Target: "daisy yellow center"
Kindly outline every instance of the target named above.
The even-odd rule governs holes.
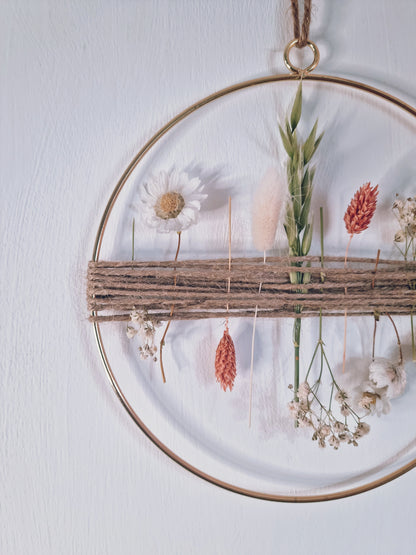
[[[159,197],[155,206],[155,212],[156,216],[160,218],[165,220],[175,218],[178,216],[185,206],[185,202],[183,197],[180,193],[176,192],[168,192]]]

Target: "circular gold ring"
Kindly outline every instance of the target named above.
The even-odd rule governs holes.
[[[182,458],[159,439],[143,421],[129,402],[118,382],[115,374],[110,364],[104,344],[99,323],[94,321],[94,332],[98,348],[107,376],[116,395],[123,406],[135,423],[150,440],[162,451],[175,462],[190,472],[210,483],[232,492],[249,497],[272,501],[289,502],[310,502],[325,501],[343,498],[359,494],[388,483],[416,467],[416,457],[399,467],[378,478],[348,489],[340,489],[335,492],[299,495],[291,494],[276,494],[244,488],[232,483],[224,481],[203,471]],[[119,194],[127,182],[134,169],[159,140],[173,128],[193,113],[216,100],[239,91],[273,83],[293,81],[298,80],[298,72],[289,74],[266,76],[235,84],[214,93],[195,103],[177,115],[161,128],[141,149],[135,156],[124,172],[114,189],[108,201],[101,219],[95,240],[92,257],[92,261],[99,261],[102,243],[109,219]],[[378,98],[383,99],[407,113],[416,119],[416,108],[388,93],[370,85],[340,77],[314,74],[305,76],[305,80],[313,82],[321,82],[358,90]],[[289,49],[294,45],[288,44]]]
[[[315,43],[311,41],[307,41],[306,45],[310,48],[314,56],[313,62],[305,68],[300,68],[292,64],[290,61],[289,55],[292,48],[298,44],[298,39],[294,39],[289,42],[285,48],[284,53],[284,62],[286,66],[292,73],[303,74],[307,74],[312,71],[316,68],[318,64],[320,59],[320,55],[319,50]]]

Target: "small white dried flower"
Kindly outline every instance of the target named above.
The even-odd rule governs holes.
[[[145,344],[139,347],[139,351],[140,355],[143,360],[149,358],[149,357],[153,359],[155,362],[155,355],[157,351],[157,347],[153,345]]]
[[[312,422],[305,412],[304,411],[300,411],[298,415],[298,420],[300,428],[301,427],[307,427],[312,426]]]
[[[339,434],[340,433],[344,432],[346,429],[346,425],[339,421],[336,421],[333,426],[334,431]]]
[[[403,209],[404,204],[402,200],[398,198],[397,197],[393,204],[392,208],[394,209],[398,209],[399,211]]]
[[[360,421],[357,425],[354,435],[356,437],[363,437],[363,436],[368,434],[370,430],[370,427],[368,423]]]
[[[323,425],[320,429],[320,435],[325,438],[329,435],[330,435],[331,431],[331,430],[330,426],[326,425]]]
[[[310,387],[308,383],[306,382],[302,382],[299,386],[298,390],[298,394],[299,400],[303,403],[307,403],[309,394],[310,392]]]
[[[369,378],[378,389],[386,388],[385,394],[387,398],[391,399],[399,396],[404,392],[406,385],[406,373],[402,364],[395,364],[385,358],[376,358],[371,363],[369,367]]]
[[[338,438],[334,435],[331,435],[328,440],[329,445],[335,449],[336,450],[339,448],[340,442]]]
[[[157,359],[155,356],[157,348],[154,344],[156,329],[161,324],[157,321],[144,310],[138,310],[134,309],[130,314],[130,319],[133,325],[129,324],[126,331],[127,337],[132,338],[138,334],[143,341],[143,345],[139,346],[140,357],[143,359],[152,358],[155,362]],[[138,328],[134,327],[138,325]]]
[[[132,326],[130,325],[128,325],[126,330],[126,334],[129,339],[133,338],[138,332],[138,330]]]
[[[289,412],[290,416],[294,419],[296,419],[298,418],[299,408],[299,403],[293,400],[294,401],[292,401],[288,403]]]
[[[133,310],[130,314],[130,320],[134,323],[138,323],[136,324],[142,325],[144,321],[144,317],[145,313],[143,310]]]
[[[341,406],[340,411],[343,416],[349,416],[350,412],[350,410],[349,406],[345,403],[344,402]]]
[[[394,242],[400,243],[405,241],[405,235],[403,231],[401,230],[397,232],[396,233],[394,238]]]
[[[390,410],[390,404],[389,399],[386,394],[386,388],[378,389],[372,381],[367,381],[362,384],[361,394],[358,403],[359,407],[363,408],[371,414],[377,414],[378,417],[382,414],[388,414]]]
[[[349,397],[345,390],[339,389],[336,394],[335,396],[335,400],[341,405],[346,403],[347,400],[348,402]]]
[[[345,432],[343,432],[338,434],[338,438],[340,442],[347,442],[349,438],[349,435]]]

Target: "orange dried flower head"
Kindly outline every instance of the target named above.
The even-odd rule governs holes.
[[[234,344],[228,330],[227,326],[217,348],[215,360],[215,372],[216,378],[223,390],[226,391],[228,387],[231,392],[234,384],[234,380],[236,376],[236,360]]]
[[[369,181],[361,187],[355,194],[350,203],[344,216],[344,220],[347,231],[350,235],[358,234],[367,229],[375,212],[378,192],[378,185],[372,188]]]

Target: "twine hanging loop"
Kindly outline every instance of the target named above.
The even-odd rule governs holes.
[[[301,68],[291,63],[289,56],[290,52],[293,47],[298,45],[298,39],[294,39],[289,42],[284,51],[284,62],[286,66],[292,73],[296,73],[303,76],[309,73],[314,70],[317,66],[319,62],[320,58],[320,54],[318,48],[315,43],[311,41],[307,41],[306,45],[311,49],[314,56],[312,63],[305,68]]]
[[[304,0],[303,20],[300,24],[299,7],[298,0],[291,0],[291,7],[293,20],[294,38],[293,40],[289,42],[284,51],[284,62],[287,68],[293,73],[299,74],[302,77],[315,69],[319,62],[320,58],[319,51],[315,43],[309,40],[309,32],[311,17],[311,0]],[[306,46],[308,46],[312,51],[314,57],[312,63],[305,68],[298,67],[291,63],[289,56],[292,48],[295,47],[300,49]]]
[[[293,21],[294,31],[294,37],[297,41],[296,45],[298,49],[308,45],[308,40],[311,17],[311,0],[304,0],[304,6],[303,21],[301,26],[300,24],[299,9],[298,0],[291,0],[291,5]]]

